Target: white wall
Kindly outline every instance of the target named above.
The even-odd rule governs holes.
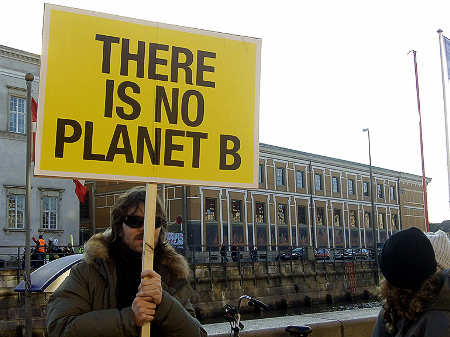
[[[29,71],[36,76],[32,86],[32,95],[37,102],[39,79],[39,56],[0,45],[0,246],[24,246],[26,237],[25,230],[8,230],[8,206],[7,197],[8,189],[12,186],[26,188],[26,135],[9,132],[9,106],[11,93],[26,98],[26,85],[25,76]],[[46,242],[50,237],[57,238],[59,245],[67,245],[70,235],[73,235],[75,245],[78,245],[79,227],[79,202],[75,193],[75,185],[71,179],[37,178],[33,177],[31,181],[31,236],[43,235]],[[41,229],[42,213],[42,190],[60,190],[60,197],[58,215],[58,229],[54,231]]]

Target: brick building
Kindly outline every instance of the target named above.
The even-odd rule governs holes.
[[[371,215],[370,178],[368,165],[278,147],[260,143],[259,164],[259,189],[253,190],[198,186],[186,186],[186,198],[187,218],[183,219],[187,224],[189,245],[217,246],[223,243],[227,244],[269,246],[274,247],[307,246],[337,248],[342,247],[373,247],[373,234],[371,228]],[[384,242],[388,236],[397,230],[415,226],[425,231],[424,207],[421,176],[381,168],[373,167],[375,212],[378,242]],[[88,181],[88,197],[82,209],[80,227],[86,239],[92,233],[100,231],[109,226],[109,213],[116,197],[136,183]],[[158,188],[166,203],[171,231],[181,232],[182,228],[176,222],[177,217],[182,215],[183,199],[181,186],[165,185]]]

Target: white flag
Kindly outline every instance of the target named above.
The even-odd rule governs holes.
[[[447,68],[448,80],[450,80],[450,39],[449,39],[444,36],[444,44],[445,48],[446,60]]]

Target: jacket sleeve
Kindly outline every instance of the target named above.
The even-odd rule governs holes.
[[[163,290],[163,297],[161,302],[156,311],[153,323],[157,326],[162,335],[168,337],[183,337],[187,336],[192,337],[203,337],[208,336],[206,332],[196,318],[195,318],[188,312],[187,308],[183,307],[178,300],[167,292]],[[192,308],[189,301],[185,302]]]
[[[450,336],[450,313],[446,310],[433,310],[424,312],[422,316],[417,319],[417,321],[412,322],[411,326],[408,330],[404,331],[405,335],[412,336],[433,337],[438,336],[442,337],[446,336]]]
[[[137,329],[134,323],[134,317],[131,307],[125,308],[120,311],[117,309],[108,309],[108,304],[104,302],[105,283],[100,277],[97,270],[82,263],[72,268],[70,274],[55,292],[49,297],[48,310],[47,327],[49,337],[80,337],[87,336],[91,337],[100,336],[118,337],[127,336],[137,336]],[[96,274],[95,278],[91,273]]]
[[[393,335],[386,330],[384,321],[382,318],[382,310],[383,310],[382,308],[377,318],[371,337],[389,337]]]

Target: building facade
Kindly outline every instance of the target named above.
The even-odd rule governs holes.
[[[282,249],[294,246],[307,246],[332,248],[357,247],[373,247],[372,214],[369,166],[361,164],[273,146],[260,143],[259,164],[259,189],[253,190],[198,186],[186,186],[184,197],[182,186],[166,185],[159,188],[166,204],[171,232],[182,232],[182,227],[178,222],[183,213],[183,199],[186,203],[187,215],[183,222],[187,224],[188,244],[216,248],[222,244],[247,246],[256,245],[262,248]],[[373,186],[377,242],[383,242],[395,231],[413,226],[426,230],[421,176],[373,167]],[[99,231],[109,226],[110,209],[118,195],[136,184],[98,181],[87,184],[91,200],[86,207],[90,207],[84,229],[90,233]]]
[[[25,221],[26,169],[26,130],[27,118],[26,114],[27,102],[27,97],[25,75],[32,72],[36,77],[32,83],[32,95],[37,102],[38,92],[40,60],[40,56],[4,46],[0,46],[0,190],[0,225],[3,230],[0,239],[0,246],[25,246],[26,242]],[[51,237],[58,240],[59,245],[67,245],[69,241],[69,235],[73,235],[76,244],[78,243],[79,223],[79,202],[74,192],[75,184],[69,179],[56,179],[31,177],[31,236],[37,237],[41,233],[46,241]]]

